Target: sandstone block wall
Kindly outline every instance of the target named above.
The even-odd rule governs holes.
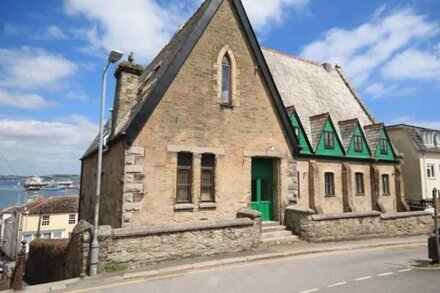
[[[224,220],[157,227],[145,227],[114,229],[110,227],[101,227],[99,240],[100,244],[100,265],[113,264],[122,264],[132,268],[148,265],[171,260],[226,253],[237,252],[254,248],[260,241],[260,221],[247,218],[240,218],[231,220]]]
[[[286,210],[286,224],[288,228],[305,240],[313,242],[336,241],[357,240],[382,237],[396,237],[422,235],[427,235],[431,233],[433,224],[432,215],[426,212],[410,212],[387,214],[382,214],[376,211],[366,212],[361,212],[327,215],[317,215],[313,210],[300,208],[295,208],[291,207]]]

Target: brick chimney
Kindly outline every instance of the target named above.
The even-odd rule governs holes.
[[[115,134],[115,129],[121,122],[129,111],[134,105],[136,103],[137,91],[139,84],[139,78],[143,71],[144,71],[144,67],[135,63],[134,64],[133,53],[131,53],[127,61],[120,63],[114,74],[116,79],[116,89],[113,108],[112,123],[112,134]]]

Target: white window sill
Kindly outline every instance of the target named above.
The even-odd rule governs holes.
[[[212,209],[216,208],[216,203],[214,202],[203,202],[205,203],[200,203],[199,206],[200,209]]]
[[[174,210],[180,211],[185,210],[194,210],[194,209],[196,206],[192,204],[175,204],[174,206]]]

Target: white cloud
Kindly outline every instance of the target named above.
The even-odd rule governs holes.
[[[3,28],[4,32],[9,35],[15,36],[19,36],[22,35],[27,32],[27,29],[23,26],[11,23],[4,23]]]
[[[404,80],[440,80],[440,54],[436,55],[430,52],[413,49],[408,49],[396,55],[392,60],[388,62],[382,70],[383,77],[384,76],[391,79]]]
[[[428,20],[426,16],[418,14],[413,10],[408,8],[397,10],[384,16],[384,7],[382,6],[376,11],[371,21],[363,24],[351,30],[338,28],[334,28],[324,33],[322,40],[317,40],[307,45],[302,49],[301,56],[325,62],[326,61],[339,63],[351,78],[355,84],[360,85],[367,81],[373,71],[390,59],[396,52],[407,47],[417,40],[428,39],[440,32],[440,22]]]
[[[81,101],[85,101],[89,100],[89,99],[88,95],[83,92],[68,92],[66,95],[67,98],[73,100]]]
[[[265,30],[269,27],[274,23],[280,23],[288,10],[293,8],[294,9],[302,9],[308,4],[309,0],[261,0],[257,1],[253,0],[243,0],[243,4],[250,19],[253,27],[257,30]]]
[[[82,116],[73,115],[65,118],[59,121],[47,121],[19,119],[0,119],[0,137],[2,138],[1,151],[7,157],[11,164],[19,168],[18,172],[22,173],[26,173],[30,172],[39,174],[44,173],[69,172],[79,173],[79,159],[97,132],[98,126]],[[4,172],[11,173],[4,165],[0,167],[5,168]]]
[[[35,94],[20,94],[4,91],[0,89],[0,104],[12,107],[25,109],[32,110],[36,110],[51,107],[55,104],[52,102],[47,100],[39,95]]]
[[[403,87],[397,84],[386,85],[386,84],[379,82],[375,83],[373,83],[367,86],[364,91],[363,91],[365,95],[370,96],[374,99],[379,99],[392,96],[398,97],[407,96],[413,94],[416,90],[415,88],[411,87]]]
[[[24,47],[17,49],[8,49],[0,48],[0,86],[3,87],[25,89],[36,89],[61,88],[66,79],[76,73],[78,68],[76,64],[59,55],[53,54],[41,49]]]
[[[63,31],[57,26],[56,25],[52,25],[45,28],[45,32],[43,36],[43,39],[66,39],[67,37]]]
[[[413,116],[402,116],[394,119],[390,121],[389,125],[398,124],[404,124],[413,125],[421,127],[436,129],[440,129],[440,120],[420,120]]]

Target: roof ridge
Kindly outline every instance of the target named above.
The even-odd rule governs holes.
[[[276,49],[266,47],[262,47],[262,50],[270,51],[273,53],[285,56],[286,57],[290,58],[310,64],[315,65],[324,69],[323,65],[315,61],[305,59],[301,57],[293,55],[294,54],[284,52]]]

